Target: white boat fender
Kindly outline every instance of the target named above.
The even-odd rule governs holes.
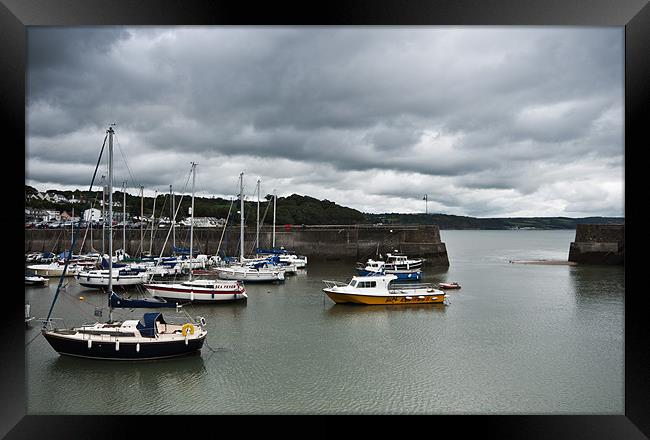
[[[92,341],[90,338],[87,343],[88,350],[89,349],[91,349],[92,345]]]
[[[140,345],[138,342],[136,345],[136,352],[139,352],[140,350]]]
[[[119,340],[116,340],[115,349],[117,351],[119,351]]]

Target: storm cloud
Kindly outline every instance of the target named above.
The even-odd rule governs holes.
[[[134,195],[142,184],[147,194],[170,190],[189,192],[186,183],[191,161],[197,162],[197,192],[229,198],[236,192],[238,174],[245,171],[245,192],[252,196],[257,178],[262,180],[262,193],[300,194],[328,200],[367,212],[424,212],[423,196],[427,193],[429,212],[486,217],[624,215],[623,78],[624,69],[623,28],[512,27],[187,27],[28,28],[26,183],[41,189],[87,189],[108,124],[116,123],[115,186],[125,180]]]

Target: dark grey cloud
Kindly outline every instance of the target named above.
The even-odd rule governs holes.
[[[285,195],[296,191],[368,211],[421,211],[422,194],[430,194],[431,205],[443,212],[465,215],[623,215],[623,28],[461,27],[299,27],[188,27],[29,28],[28,37],[26,176],[33,185],[86,186],[108,123],[117,122],[120,153],[116,152],[116,178],[152,189],[184,185],[190,160],[199,162],[206,194],[229,195],[240,171]]]

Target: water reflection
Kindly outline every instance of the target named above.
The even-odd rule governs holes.
[[[625,291],[625,274],[623,266],[601,266],[579,265],[569,267],[569,278],[576,303],[601,303],[622,302]]]
[[[183,357],[148,361],[121,361],[81,360],[73,357],[59,356],[47,364],[45,373],[48,380],[39,385],[47,399],[54,402],[54,408],[65,413],[69,406],[76,407],[75,412],[90,414],[104,413],[108,407],[116,414],[145,414],[165,412],[177,412],[191,409],[195,411],[196,400],[205,390],[208,373],[203,356],[199,354],[192,354]],[[80,409],[77,403],[81,396],[91,394],[96,397],[88,401],[89,405]]]
[[[415,304],[393,305],[371,305],[349,304],[332,304],[326,311],[326,316],[334,318],[338,317],[380,315],[400,314],[409,313],[431,313],[440,314],[445,313],[448,306],[444,304]]]

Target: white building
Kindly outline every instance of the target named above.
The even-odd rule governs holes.
[[[98,209],[92,208],[84,210],[83,215],[84,221],[102,221],[102,211]]]
[[[68,199],[64,196],[59,194],[53,193],[47,193],[44,198],[46,200],[56,203],[63,203],[68,202]]]

